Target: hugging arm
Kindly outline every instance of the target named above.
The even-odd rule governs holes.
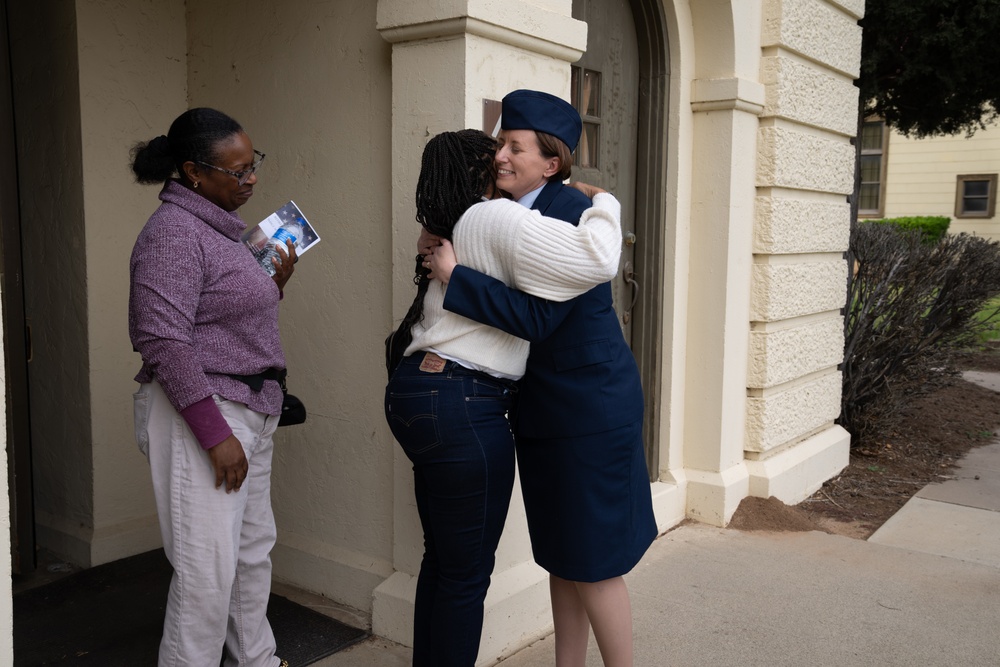
[[[573,301],[556,302],[533,296],[507,286],[501,281],[459,264],[452,273],[445,296],[444,309],[501,330],[530,342],[537,342],[545,339],[559,326],[573,307]]]
[[[587,209],[563,207],[562,212],[580,224],[572,225],[559,218],[544,217],[537,211],[526,210],[511,202],[489,202],[478,204],[467,212],[455,229],[455,243],[470,237],[481,245],[495,246],[495,256],[508,263],[515,288],[496,278],[462,265],[455,266],[450,248],[437,248],[429,263],[435,269],[434,276],[448,285],[444,303],[445,309],[531,342],[543,341],[558,328],[573,308],[574,298],[611,279],[617,271],[621,249],[620,204],[613,196],[592,188],[594,200]],[[450,276],[436,264],[447,255],[451,259],[444,266]]]

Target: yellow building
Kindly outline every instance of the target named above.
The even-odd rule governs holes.
[[[1000,163],[1000,125],[992,124],[968,137],[964,134],[916,139],[907,137],[886,129],[880,120],[865,123],[862,151],[862,190],[859,215],[867,217],[942,216],[950,218],[949,232],[973,234],[993,240],[1000,240],[1000,220],[997,216],[996,201]]]

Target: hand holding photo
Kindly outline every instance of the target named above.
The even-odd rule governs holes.
[[[300,256],[321,240],[319,236],[294,202],[289,201],[254,227],[246,231],[241,238],[264,269],[269,275],[273,275],[274,269],[271,261],[273,257],[283,257],[285,253],[285,244],[288,239],[292,240],[296,247],[296,253]]]

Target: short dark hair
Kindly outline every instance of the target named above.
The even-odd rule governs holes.
[[[209,108],[194,108],[183,113],[172,122],[167,135],[161,135],[147,142],[140,142],[131,149],[131,167],[138,183],[164,183],[176,173],[184,178],[182,166],[186,161],[212,163],[216,157],[218,145],[244,129],[238,122],[223,112]]]

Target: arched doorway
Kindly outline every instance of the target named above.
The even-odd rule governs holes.
[[[663,382],[660,371],[663,335],[661,328],[663,258],[666,199],[666,154],[669,69],[665,20],[660,0],[573,0],[573,17],[588,23],[588,44],[586,54],[572,67],[572,100],[585,122],[573,177],[603,186],[621,199],[625,242],[619,277],[613,285],[616,306],[624,332],[638,363],[644,387],[646,415],[644,430],[647,464],[651,480],[658,478],[660,401]]]

